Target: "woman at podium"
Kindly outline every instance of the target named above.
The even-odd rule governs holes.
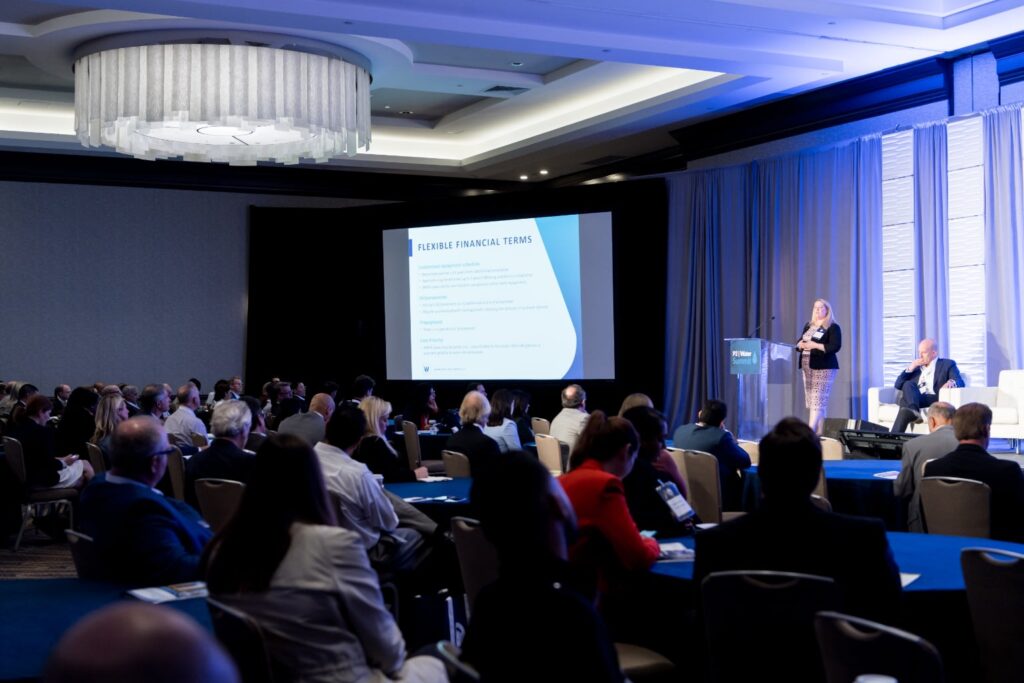
[[[840,350],[842,341],[841,330],[834,317],[833,310],[830,303],[823,299],[815,299],[810,320],[804,327],[802,335],[797,344],[797,349],[800,353],[799,364],[802,370],[805,394],[805,404],[809,412],[808,423],[817,434],[821,434],[828,403],[831,388],[839,368],[836,354]]]

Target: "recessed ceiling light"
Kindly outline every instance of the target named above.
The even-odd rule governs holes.
[[[548,175],[548,170],[546,169],[542,169],[538,171],[540,175]]]
[[[603,53],[609,53],[611,50],[607,48],[605,48],[600,51]]]
[[[833,26],[837,24],[837,22],[835,21],[829,21],[828,20],[827,25]]]
[[[523,174],[519,176],[520,181],[524,181],[528,180],[528,175],[524,174]]]
[[[391,108],[390,105],[384,105],[384,109],[387,110],[389,110]]]
[[[403,110],[399,112],[402,115],[411,115],[415,113],[411,110]]]
[[[513,62],[509,62],[509,65],[513,67],[521,67],[525,64],[524,63],[520,61],[511,61]]]

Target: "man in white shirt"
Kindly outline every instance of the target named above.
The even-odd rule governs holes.
[[[207,431],[203,422],[196,416],[194,411],[200,407],[199,391],[193,383],[187,383],[179,388],[177,393],[178,409],[167,418],[164,425],[172,444],[180,446],[194,446],[193,436],[200,436],[204,441],[208,441]]]
[[[336,410],[327,424],[324,440],[314,445],[321,464],[326,487],[339,513],[340,525],[358,534],[365,545],[370,562],[379,573],[397,572],[402,573],[414,571],[430,552],[420,533],[412,529],[399,527],[399,519],[381,484],[363,463],[354,460],[351,456],[366,430],[366,416],[358,409],[343,405]]]
[[[898,401],[900,408],[890,432],[905,432],[909,424],[921,421],[921,410],[935,403],[942,388],[963,387],[965,384],[954,361],[938,357],[936,341],[932,339],[923,339],[918,346],[919,356],[897,377],[894,387],[901,392]]]
[[[572,384],[563,389],[561,394],[562,410],[551,422],[550,435],[566,445],[571,452],[589,417],[586,408],[586,393],[580,385]]]

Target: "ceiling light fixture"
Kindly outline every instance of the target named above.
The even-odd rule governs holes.
[[[141,159],[183,158],[188,161],[225,162],[234,165],[255,165],[259,160],[293,164],[304,158],[319,162],[370,148],[370,75],[368,62],[361,56],[338,46],[281,36],[204,32],[201,37],[170,31],[109,37],[82,46],[75,55],[75,129],[81,144],[91,147],[106,146]]]
[[[519,67],[521,67],[525,64],[521,61],[513,61],[509,63],[510,66],[518,68]]]
[[[528,180],[528,175],[524,174],[523,174],[519,176],[520,181],[524,181]]]
[[[548,175],[548,170],[546,169],[540,169],[539,172],[540,175]]]

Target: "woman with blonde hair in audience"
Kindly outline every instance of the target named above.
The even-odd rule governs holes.
[[[319,459],[313,449],[299,437],[287,434],[270,436],[255,455],[254,467],[235,516],[209,544],[202,559],[210,595],[245,613],[261,626],[274,676],[277,680],[328,683],[403,681],[448,681],[442,661],[431,657],[406,657],[402,633],[383,601],[378,577],[369,562],[363,542],[355,532],[337,526],[335,514],[326,491]],[[363,426],[354,422],[351,435],[354,442]]]
[[[96,429],[89,442],[100,447],[105,460],[110,461],[110,442],[117,425],[129,417],[128,405],[120,394],[109,394],[102,397],[96,410],[95,419]]]
[[[428,477],[427,467],[419,467],[414,470],[410,468],[408,458],[401,456],[387,440],[386,435],[388,420],[392,407],[390,403],[376,396],[370,395],[359,402],[359,407],[366,417],[366,433],[353,455],[354,459],[364,463],[373,473],[383,475],[385,483],[406,482]]]

